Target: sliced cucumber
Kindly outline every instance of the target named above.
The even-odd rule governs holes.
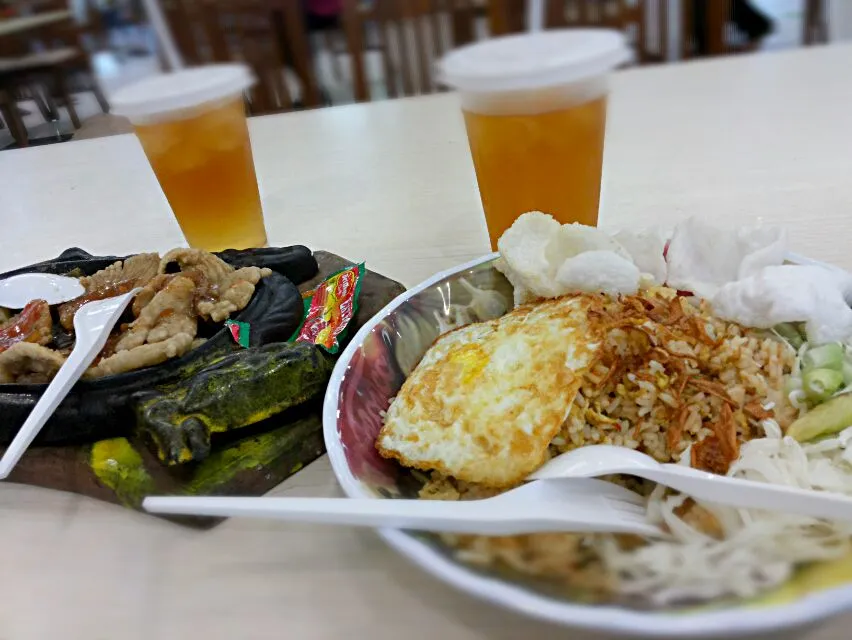
[[[837,343],[830,343],[807,350],[802,359],[802,365],[804,371],[816,369],[831,369],[837,371],[841,371],[844,360],[844,350],[841,344]]]
[[[802,387],[809,402],[813,404],[818,404],[826,401],[837,391],[843,386],[844,381],[843,374],[839,371],[824,368],[820,369],[806,370],[803,375],[802,380]]]
[[[838,433],[847,427],[852,425],[852,395],[844,394],[826,401],[795,421],[787,430],[787,435],[800,442],[805,442],[821,436],[825,436]]]

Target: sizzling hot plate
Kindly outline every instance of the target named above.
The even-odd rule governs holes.
[[[237,348],[227,330],[220,324],[199,326],[199,335],[208,338],[205,343],[181,357],[158,365],[96,380],[79,382],[59,407],[36,439],[36,444],[46,445],[75,444],[126,435],[132,430],[134,423],[132,397],[134,393],[153,388],[190,375],[205,363]],[[252,346],[287,340],[299,326],[303,315],[303,303],[297,285],[315,276],[318,270],[317,263],[308,247],[296,246],[289,247],[223,251],[216,255],[237,268],[244,266],[269,267],[274,273],[257,284],[252,301],[232,319],[251,323],[250,339]],[[0,384],[0,445],[8,444],[24,421],[47,384]],[[78,269],[85,275],[90,275],[125,257],[93,256],[77,247],[65,251],[57,258],[0,274],[0,279],[26,272],[65,274]]]

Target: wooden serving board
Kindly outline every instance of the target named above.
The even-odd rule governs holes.
[[[321,398],[278,415],[250,427],[238,430],[212,442],[213,450],[208,458],[200,463],[169,467],[162,465],[143,443],[134,436],[114,438],[80,446],[33,447],[27,452],[10,475],[8,481],[79,493],[139,510],[143,498],[149,495],[223,495],[260,496],[326,452],[321,428]],[[349,332],[350,337],[370,318],[406,288],[401,284],[374,272],[367,271],[362,284],[358,311]],[[319,275],[298,287],[303,291],[310,290],[331,274],[354,263],[328,252],[318,251],[314,253],[319,265]],[[219,518],[171,518],[196,527],[209,527],[219,523]],[[128,425],[128,434],[133,433],[133,425]]]

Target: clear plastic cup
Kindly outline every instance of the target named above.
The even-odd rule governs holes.
[[[212,251],[266,246],[267,240],[244,108],[243,93],[254,81],[246,66],[229,64],[194,68],[149,78],[119,91],[112,98],[113,112],[129,118],[161,187],[190,246]]]
[[[621,33],[600,29],[571,29],[530,33],[492,39],[455,50],[440,61],[439,72],[443,82],[459,91],[469,142],[492,246],[520,214],[533,210],[549,213],[562,223],[577,222],[595,226],[598,219],[609,72],[632,57]]]

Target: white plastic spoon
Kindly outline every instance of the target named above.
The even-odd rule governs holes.
[[[0,280],[0,307],[12,309],[20,309],[26,306],[32,300],[44,300],[50,305],[58,304],[69,301],[84,294],[85,289],[77,278],[51,274],[39,273],[24,273]]]
[[[130,301],[142,289],[136,288],[125,294],[104,300],[90,302],[82,306],[74,316],[74,326],[76,338],[74,348],[31,412],[0,460],[0,481],[7,477],[52,414],[103,348],[113,327]]]
[[[852,497],[826,491],[810,490],[719,475],[676,464],[658,462],[646,454],[624,447],[609,445],[584,446],[558,455],[547,462],[527,479],[534,480],[566,478],[588,478],[614,474],[627,474],[651,480],[701,500],[742,508],[755,508],[846,522],[852,521]]]

